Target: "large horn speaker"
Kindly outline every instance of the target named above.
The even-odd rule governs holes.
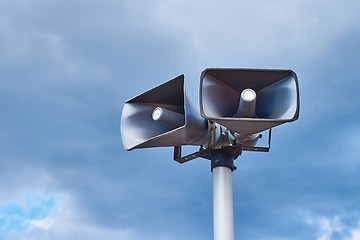
[[[179,76],[166,82],[161,85],[143,93],[127,101],[124,106],[121,118],[121,130],[123,143],[126,150],[130,150],[138,148],[160,147],[167,146],[194,145],[201,145],[207,142],[208,129],[206,120],[200,117],[199,113],[188,100],[185,94],[184,83],[184,75]]]
[[[200,108],[201,114],[204,118],[215,122],[239,134],[249,134],[258,133],[286,122],[290,122],[296,120],[299,115],[299,96],[298,81],[295,73],[290,70],[247,69],[228,69],[210,68],[203,71],[201,76],[200,85]]]

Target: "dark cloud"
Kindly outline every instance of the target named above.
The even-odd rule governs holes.
[[[171,149],[147,149],[129,152],[123,150],[120,136],[119,121],[123,103],[128,99],[181,73],[185,73],[189,95],[197,98],[199,74],[206,67],[264,67],[291,68],[298,73],[301,93],[301,113],[299,121],[274,129],[271,153],[244,153],[237,161],[238,170],[234,174],[234,210],[237,239],[314,239],[319,236],[319,225],[308,223],[318,219],[339,216],[347,226],[355,227],[360,218],[358,205],[359,169],[357,144],[359,135],[358,86],[359,52],[357,48],[360,39],[357,13],[334,12],[337,6],[319,1],[315,4],[295,2],[276,7],[273,12],[258,2],[247,4],[228,0],[229,7],[185,2],[167,1],[78,2],[13,1],[0,3],[0,49],[2,53],[0,57],[0,145],[0,195],[2,199],[32,191],[49,192],[71,196],[71,210],[82,224],[78,229],[87,229],[93,225],[98,238],[118,236],[134,239],[207,239],[212,238],[212,198],[210,163],[201,159],[182,165],[173,161]],[[80,231],[70,227],[66,231],[80,237]],[[67,239],[53,229],[53,239]],[[132,234],[119,233],[115,229],[128,229]],[[240,15],[236,12],[241,6],[244,11]],[[350,4],[344,8],[352,9]]]

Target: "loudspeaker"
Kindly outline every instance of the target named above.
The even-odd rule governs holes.
[[[299,113],[299,92],[297,76],[293,71],[289,70],[255,69],[232,69],[210,68],[204,70],[201,75],[200,84],[200,108],[201,116],[208,120],[213,121],[239,134],[254,134],[281,124],[298,119]]]
[[[121,133],[124,146],[126,150],[130,150],[138,148],[143,148],[186,145],[201,145],[207,142],[208,130],[206,119],[201,118],[199,113],[190,102],[187,98],[185,92],[184,79],[184,75],[179,76],[160,85],[133,98],[125,102],[121,117]]]

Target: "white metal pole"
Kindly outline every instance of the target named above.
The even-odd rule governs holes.
[[[212,169],[213,181],[213,213],[214,235],[214,240],[234,240],[234,226],[233,211],[232,176],[232,169],[228,167],[224,166],[217,166]]]

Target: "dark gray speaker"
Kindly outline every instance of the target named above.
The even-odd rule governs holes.
[[[179,76],[160,85],[133,98],[127,101],[124,106],[121,117],[121,130],[123,143],[126,150],[130,150],[138,148],[160,147],[169,146],[192,145],[201,145],[207,142],[208,130],[206,120],[200,117],[199,113],[186,97],[184,82],[184,75]]]
[[[299,118],[299,92],[297,76],[293,71],[289,70],[257,69],[232,69],[210,68],[204,70],[201,75],[200,84],[200,110],[201,114],[205,119],[213,121],[239,134],[250,134],[257,133],[284,123],[293,121]]]

